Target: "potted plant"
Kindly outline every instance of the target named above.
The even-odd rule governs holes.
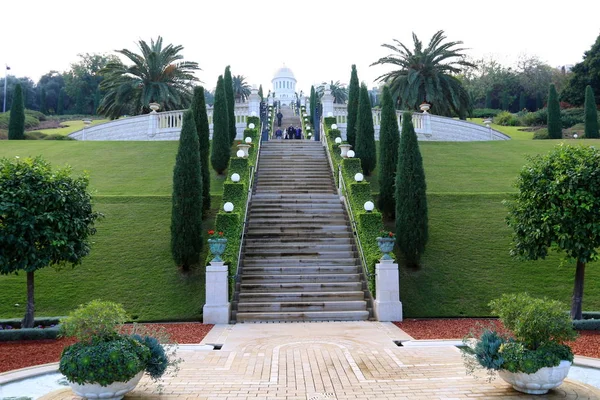
[[[376,238],[378,246],[380,250],[384,255],[382,256],[382,260],[390,260],[393,258],[388,254],[393,250],[396,239],[395,233],[390,231],[386,231],[382,230],[380,233],[380,237]]]
[[[499,316],[501,322],[512,334],[499,332],[494,328],[486,328],[476,339],[472,333],[464,339],[465,346],[462,350],[467,372],[472,373],[479,368],[487,369],[489,380],[494,378],[496,373],[518,391],[531,394],[543,394],[560,385],[567,375],[573,359],[573,352],[565,342],[574,340],[577,335],[568,314],[560,302],[546,299],[533,298],[526,293],[504,295],[499,299],[493,300],[489,304],[493,313]]]
[[[210,261],[217,262],[221,262],[223,261],[220,256],[224,253],[226,246],[227,242],[227,238],[224,237],[224,232],[220,231],[210,230],[208,232],[208,239],[209,247],[211,254],[215,257]]]
[[[78,341],[64,348],[60,358],[59,370],[67,379],[74,393],[84,398],[96,399],[119,400],[127,393],[133,390],[145,372],[156,382],[167,372],[168,367],[176,367],[180,360],[175,360],[175,346],[167,347],[162,345],[160,339],[166,339],[164,331],[157,331],[158,338],[148,334],[149,329],[134,325],[127,333],[121,326],[127,319],[127,315],[122,307],[115,303],[96,300],[81,306],[62,321],[60,331],[63,336],[75,337]]]

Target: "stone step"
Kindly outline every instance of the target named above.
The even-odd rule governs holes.
[[[284,302],[301,302],[324,301],[357,301],[364,300],[364,293],[361,289],[360,291],[338,291],[334,293],[320,292],[292,292],[254,293],[239,293],[239,304],[254,302],[267,302],[271,303]]]
[[[287,203],[275,203],[277,202],[267,203],[258,202],[251,201],[250,206],[250,212],[278,212],[283,214],[288,213],[335,213],[337,212],[345,214],[344,209],[341,203],[323,204]]]
[[[310,215],[312,214],[286,216],[282,215],[278,216],[274,214],[268,216],[260,216],[252,215],[249,219],[248,223],[264,224],[274,226],[298,227],[305,226],[313,226],[320,223],[337,224],[341,226],[346,220],[346,216],[333,214],[329,215],[325,214],[319,215]]]
[[[351,237],[345,238],[329,238],[316,237],[312,238],[301,239],[287,238],[281,238],[277,239],[267,238],[247,238],[244,244],[248,247],[254,246],[267,247],[277,247],[290,245],[299,246],[312,246],[325,244],[328,245],[354,245],[354,241]]]
[[[358,310],[356,311],[326,311],[288,312],[253,313],[237,313],[236,318],[238,322],[279,321],[283,322],[290,321],[347,321],[368,320],[369,316],[369,311],[363,310]]]
[[[350,245],[318,245],[298,246],[290,244],[283,247],[278,247],[246,246],[245,252],[244,254],[249,257],[261,257],[259,256],[269,257],[306,256],[311,257],[321,256],[331,258],[343,255],[347,256],[354,253],[354,246]]]
[[[237,313],[254,313],[258,312],[262,313],[267,312],[291,312],[314,311],[349,311],[366,310],[367,306],[364,300],[356,300],[352,301],[320,301],[292,302],[275,302],[277,303],[267,302],[239,303]]]
[[[243,264],[244,268],[249,267],[277,267],[281,268],[286,267],[301,267],[306,266],[310,267],[321,266],[337,266],[360,265],[358,257],[346,257],[342,259],[333,259],[335,260],[309,258],[283,259],[280,258],[274,259],[243,258]]]
[[[340,203],[340,197],[336,194],[323,194],[319,193],[313,194],[304,194],[296,196],[292,196],[283,194],[266,194],[256,193],[252,198],[277,199],[282,199],[297,200],[295,201],[302,200],[319,201],[334,200]]]
[[[326,227],[304,227],[300,228],[280,227],[254,227],[250,225],[245,236],[247,238],[277,238],[281,237],[288,238],[297,238],[308,239],[316,235],[327,235],[327,237],[342,238],[346,238],[353,237],[353,231],[348,227],[336,230],[327,230]]]
[[[255,267],[243,266],[243,272],[244,276],[255,275],[265,275],[288,274],[310,275],[313,274],[338,274],[336,273],[347,274],[360,273],[360,268],[355,265],[325,266],[320,265],[314,266],[289,266],[267,267]]]
[[[295,283],[323,283],[352,282],[360,282],[360,274],[326,274],[307,274],[306,275],[292,274],[262,275],[263,276],[253,275],[243,275],[241,282],[243,284],[272,284]]]
[[[249,292],[316,292],[357,291],[362,290],[362,282],[322,282],[318,283],[308,282],[290,282],[288,283],[263,283],[259,284],[243,283],[240,284],[240,293]]]

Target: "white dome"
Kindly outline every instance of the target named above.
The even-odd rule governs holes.
[[[295,77],[293,73],[289,67],[284,66],[279,69],[278,69],[274,75],[274,76],[273,80],[277,79],[286,78],[296,81]]]

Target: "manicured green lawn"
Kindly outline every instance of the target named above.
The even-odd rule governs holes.
[[[527,127],[515,126],[503,126],[491,123],[493,124],[489,125],[494,129],[503,133],[509,136],[514,140],[531,140],[533,137],[533,132],[528,132],[522,131]],[[482,122],[485,120],[482,118],[469,118],[468,121],[482,125],[486,125]]]
[[[570,305],[575,269],[573,263],[560,267],[560,255],[552,254],[545,260],[523,262],[512,258],[509,254],[511,232],[505,223],[506,209],[501,200],[510,198],[508,194],[477,194],[473,195],[455,194],[437,194],[428,196],[430,239],[419,270],[400,268],[401,296],[406,317],[471,316],[489,315],[488,302],[504,293],[526,291],[535,296],[545,296],[562,301],[565,305]],[[592,263],[586,270],[584,310],[600,310],[600,269],[598,263]]]
[[[71,121],[65,121],[60,124],[64,127],[59,128],[41,129],[35,131],[41,132],[45,134],[56,134],[65,136],[71,133],[84,128],[83,120],[75,120]],[[103,123],[110,122],[106,119],[95,119],[91,121],[91,126],[97,125]]]

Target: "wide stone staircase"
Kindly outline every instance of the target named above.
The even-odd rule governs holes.
[[[336,191],[325,150],[319,142],[301,140],[265,141],[261,148],[254,190],[250,204],[241,267],[241,278],[237,286],[233,304],[232,320],[239,322],[261,321],[366,320],[370,315],[369,297],[354,239],[353,232],[343,205]]]

